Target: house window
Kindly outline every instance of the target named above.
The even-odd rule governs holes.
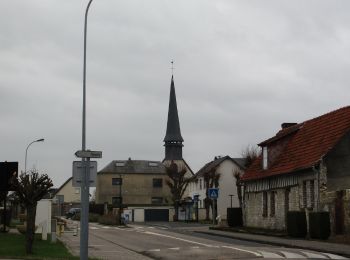
[[[163,198],[161,197],[152,197],[151,202],[153,204],[162,204],[163,202]]]
[[[312,180],[309,182],[310,196],[310,205],[309,203],[310,208],[314,208],[315,206],[315,195],[314,180]]]
[[[154,178],[153,181],[153,188],[162,188],[162,184],[163,182],[161,181],[164,181],[160,178]]]
[[[302,187],[303,203],[302,207],[305,208],[307,207],[307,182],[305,181],[303,181]]]
[[[263,168],[265,171],[268,167],[268,151],[266,146],[264,146],[263,149]]]
[[[112,185],[114,185],[118,186],[122,185],[122,178],[112,178]]]
[[[275,198],[276,192],[274,191],[273,190],[270,194],[270,216],[273,217],[275,216],[275,206],[276,208]]]
[[[80,192],[80,188],[75,188],[75,194],[79,194]]]
[[[158,167],[158,163],[156,162],[149,162],[149,166],[152,167]]]
[[[268,200],[267,192],[263,192],[263,200],[262,204],[263,208],[262,216],[265,217],[267,217],[268,209],[267,198]]]
[[[202,179],[199,179],[199,189],[202,190]]]
[[[125,166],[125,162],[116,162],[115,165],[117,167],[124,167]]]

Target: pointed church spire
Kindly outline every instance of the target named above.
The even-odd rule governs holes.
[[[182,159],[182,142],[184,141],[181,135],[179,119],[178,114],[176,98],[173,74],[171,80],[170,93],[169,104],[167,125],[166,134],[164,139],[165,145],[165,160],[173,160]]]

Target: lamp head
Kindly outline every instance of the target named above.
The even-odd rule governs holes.
[[[36,142],[43,142],[44,140],[44,138],[43,138],[36,140]]]

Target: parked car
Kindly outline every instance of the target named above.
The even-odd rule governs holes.
[[[66,217],[67,218],[71,218],[77,214],[80,213],[81,209],[79,208],[71,208],[68,212],[67,211],[65,215]]]

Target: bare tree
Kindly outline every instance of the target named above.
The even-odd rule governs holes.
[[[187,170],[184,166],[180,170],[178,166],[178,165],[172,161],[171,162],[170,166],[166,166],[166,172],[169,178],[169,179],[166,180],[166,183],[170,189],[172,195],[171,198],[173,202],[175,211],[174,220],[174,221],[178,221],[178,215],[180,202],[188,185],[192,179],[193,178],[189,178],[185,177]]]
[[[13,184],[15,188],[20,204],[26,208],[27,214],[26,237],[26,253],[32,254],[32,247],[34,240],[35,224],[36,210],[38,201],[41,200],[48,191],[53,185],[52,181],[47,174],[40,174],[35,170],[31,170],[29,174],[23,173],[17,178],[13,178]]]
[[[206,187],[206,197],[204,201],[204,205],[206,210],[206,220],[208,220],[210,219],[209,215],[210,207],[212,207],[212,201],[209,197],[209,188],[218,188],[219,185],[220,173],[217,173],[217,167],[214,167],[210,169],[210,170],[203,173],[204,182]]]
[[[241,155],[245,160],[245,165],[243,165],[247,168],[249,168],[252,163],[260,156],[260,152],[258,148],[258,147],[250,145],[246,145],[248,146],[242,150]]]
[[[250,167],[255,160],[260,156],[260,151],[259,153],[258,147],[249,145],[247,147],[242,150],[241,155],[242,157],[245,161],[244,166],[246,169]],[[243,184],[241,180],[242,175],[242,171],[236,168],[237,169],[234,169],[232,173],[236,180],[237,194],[239,202],[239,206],[242,207],[243,199],[242,188]]]

